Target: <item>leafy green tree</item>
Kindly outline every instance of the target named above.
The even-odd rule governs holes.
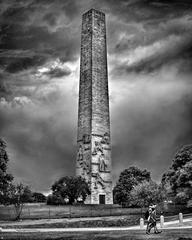
[[[52,185],[53,196],[54,195],[60,195],[64,200],[67,199],[70,205],[71,204],[72,204],[80,198],[84,202],[87,196],[90,195],[90,189],[88,184],[85,179],[80,176],[76,177],[70,177],[66,176],[61,178]]]
[[[134,186],[130,193],[131,199],[131,203],[133,206],[142,207],[140,208],[146,207],[153,203],[153,204],[162,203],[165,198],[165,193],[162,187],[156,183],[152,181],[144,181]]]
[[[32,194],[28,186],[24,186],[23,184],[19,184],[15,185],[11,182],[13,182],[13,177],[12,175],[7,173],[7,165],[9,160],[8,155],[6,149],[6,144],[0,137],[0,204],[9,205],[13,204],[15,208],[16,218],[16,220],[20,219],[20,216],[22,212],[23,206],[25,202],[31,202],[32,200]]]
[[[0,137],[0,204],[6,204],[7,202],[7,197],[9,185],[10,185],[13,179],[13,176],[11,174],[7,173],[7,165],[9,160],[8,155],[6,149],[6,143]]]
[[[56,193],[54,194],[52,194],[48,195],[47,200],[47,205],[63,205],[67,204],[66,200],[62,198],[60,194]]]
[[[169,192],[169,195],[173,197],[176,203],[180,203],[185,204],[191,199],[192,199],[192,145],[189,145],[182,147],[176,154],[172,162],[172,166],[170,168],[167,172],[163,174],[162,179],[162,183],[166,190],[167,188]]]
[[[130,194],[130,193],[134,186],[144,181],[150,181],[151,179],[150,174],[151,173],[146,170],[141,170],[138,168],[134,166],[132,166],[122,171],[119,177],[119,179],[116,185],[113,190],[114,200],[115,203],[126,205],[129,205],[131,201]]]
[[[32,195],[32,201],[35,202],[46,202],[46,196],[44,194],[37,192],[33,192]]]
[[[23,209],[24,203],[27,203],[32,201],[32,193],[28,186],[24,186],[21,182],[20,184],[14,185],[15,184],[10,184],[8,191],[7,202],[7,204],[12,205],[10,204],[14,205],[15,209],[15,213],[16,215],[15,219],[18,220],[19,220]]]

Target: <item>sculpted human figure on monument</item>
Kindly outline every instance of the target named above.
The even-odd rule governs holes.
[[[95,176],[94,188],[97,189],[98,188],[98,184],[100,184],[103,189],[105,189],[104,181],[99,174],[98,172]]]
[[[99,152],[103,153],[103,148],[101,142],[95,141],[95,144],[94,149],[92,153],[94,155],[95,155]]]
[[[106,144],[110,144],[110,138],[108,133],[105,133],[103,136],[102,141],[101,139],[101,143]]]
[[[79,149],[77,155],[77,161],[81,161],[79,162],[83,161],[83,148],[81,144],[79,147]]]
[[[107,165],[104,158],[104,154],[101,154],[100,158],[99,156],[99,170],[102,172],[106,171]]]
[[[90,143],[91,140],[90,135],[86,134],[84,134],[83,137],[83,142],[84,144],[89,143]]]
[[[82,163],[83,175],[88,174],[89,174],[90,170],[90,164],[88,162],[84,161]]]

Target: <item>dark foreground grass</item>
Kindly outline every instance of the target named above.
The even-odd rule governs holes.
[[[155,239],[162,240],[192,240],[192,230],[190,229],[186,229],[168,230],[169,229],[165,230],[160,234],[156,235],[157,234],[146,235],[144,231],[139,230],[135,231],[131,230],[132,231],[114,231],[94,232],[90,232],[68,233],[37,233],[39,232],[33,233],[2,233],[0,234],[1,238],[0,239],[4,239],[23,240],[52,240],[50,239],[64,240],[112,240],[110,239],[116,240],[114,239],[123,240],[142,240],[146,239],[151,240]]]

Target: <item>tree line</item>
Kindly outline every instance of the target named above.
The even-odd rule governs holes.
[[[175,204],[187,204],[192,198],[192,145],[188,145],[182,147],[175,155],[173,159],[170,167],[163,175],[160,183],[158,184],[151,179],[150,172],[146,170],[141,170],[134,166],[129,168],[122,171],[116,184],[113,190],[114,198],[114,202],[120,204],[128,206],[134,206],[145,207],[152,203],[161,203],[166,200]]]
[[[156,183],[151,179],[151,175],[149,171],[140,169],[136,166],[132,166],[122,171],[116,184],[113,189],[114,203],[129,207],[145,207],[152,203],[161,203],[165,200],[180,204],[187,204],[192,198],[192,144],[181,148],[175,155],[172,161],[172,165],[170,167],[163,175],[160,183]],[[32,192],[29,187],[21,183],[14,183],[14,178],[11,174],[7,172],[7,168],[9,159],[6,149],[6,143],[0,137],[0,204],[7,205],[14,204],[16,215],[16,219],[19,219],[24,205],[24,203],[42,202],[46,202],[51,205],[59,205],[79,203],[84,203],[87,196],[90,195],[90,187],[86,180],[80,176],[75,177],[65,176],[54,182],[51,188],[52,192],[48,197],[38,192]]]

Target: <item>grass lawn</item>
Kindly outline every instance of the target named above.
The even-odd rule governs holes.
[[[105,232],[89,232],[67,233],[37,233],[39,232],[33,233],[1,233],[0,235],[0,239],[13,239],[17,240],[22,239],[28,240],[37,239],[46,240],[55,239],[60,240],[64,239],[71,240],[107,240],[112,239],[125,240],[139,240],[146,239],[153,240],[151,239],[168,240],[192,240],[192,229],[188,229],[168,230],[169,229],[165,230],[160,234],[155,235],[157,234],[146,235],[144,231],[139,230],[121,231],[109,232],[111,231]]]
[[[45,219],[31,220],[27,219],[22,221],[0,221],[0,226],[4,228],[57,228],[71,228],[76,227],[74,228],[89,227],[111,227],[126,226],[124,227],[130,226],[139,225],[139,217],[136,215],[127,215],[123,216],[98,217],[80,218],[74,218],[52,219]],[[170,216],[166,218],[165,217],[165,222],[176,220],[178,221],[178,215],[174,216]],[[186,214],[188,215],[184,216],[184,220],[189,217],[192,218],[192,214]],[[192,222],[184,222],[184,225],[188,225],[188,226],[192,224]],[[169,226],[171,226],[170,223]]]
[[[23,219],[43,219],[64,218],[87,217],[94,217],[113,216],[132,215],[136,215],[140,218],[144,213],[144,209],[142,213],[140,208],[122,208],[121,206],[115,205],[75,205],[51,206],[44,204],[25,204],[22,212],[21,217]],[[15,218],[15,210],[13,206],[0,206],[0,220],[14,220]]]
[[[25,204],[21,216],[22,219],[54,219],[65,218],[88,217],[92,217],[115,216],[137,216],[137,218],[144,217],[144,212],[145,214],[146,209],[134,208],[123,208],[117,205],[78,205],[50,206],[44,203],[37,203],[33,204]],[[185,208],[187,207],[182,205],[180,206],[172,206],[167,209],[165,209],[159,206],[158,213],[159,215],[162,210],[164,212],[164,216],[178,215],[179,212],[185,213],[192,213],[192,208]],[[4,206],[0,205],[0,220],[15,220],[15,210],[13,206]]]
[[[69,228],[73,227],[71,228],[94,227],[98,227],[129,226],[138,225],[139,223],[139,218],[136,216],[113,216],[109,217],[105,217],[87,218],[81,218],[61,219],[51,219],[31,220],[27,220],[15,222],[15,221],[4,222],[0,222],[1,227],[6,228]]]

